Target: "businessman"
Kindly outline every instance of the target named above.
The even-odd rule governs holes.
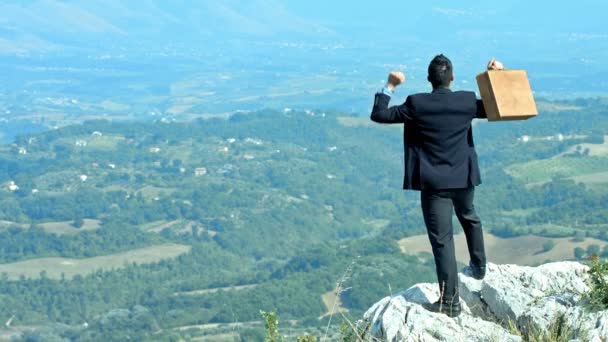
[[[405,172],[403,188],[420,191],[421,207],[434,257],[441,298],[437,302],[424,306],[429,310],[446,314],[451,317],[459,316],[461,309],[458,291],[458,280],[453,237],[452,214],[454,210],[465,234],[470,257],[470,273],[477,279],[483,279],[486,271],[486,259],[481,221],[476,213],[473,202],[475,189],[481,182],[477,156],[474,145],[471,122],[475,118],[487,118],[481,101],[477,99],[474,92],[449,90],[454,77],[452,62],[443,55],[437,55],[429,64],[427,78],[433,88],[432,92],[409,95],[403,104],[389,107],[390,100],[395,88],[406,80],[402,72],[390,72],[386,86],[376,94],[370,120],[385,124],[404,124],[404,156]],[[488,64],[488,69],[503,69],[502,63],[492,59]]]

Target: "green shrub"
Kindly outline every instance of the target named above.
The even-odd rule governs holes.
[[[597,255],[599,255],[600,251],[600,246],[596,244],[592,244],[588,246],[587,247],[586,251],[588,256]]]
[[[594,309],[603,310],[608,309],[608,261],[602,261],[596,256],[592,256],[591,261],[590,268],[588,272],[589,278],[590,291],[586,294],[586,298]]]
[[[543,244],[543,251],[546,252],[550,251],[551,250],[555,247],[555,242],[553,240],[549,240]]]
[[[574,233],[573,242],[583,242],[585,239],[586,235],[584,231],[578,230]]]
[[[580,260],[584,258],[585,254],[585,250],[581,247],[578,247],[574,248],[574,257],[577,259],[575,260]]]
[[[278,324],[278,317],[277,313],[273,311],[267,312],[260,310],[260,314],[263,318],[265,323],[266,335],[265,342],[282,342],[283,340],[279,333]]]

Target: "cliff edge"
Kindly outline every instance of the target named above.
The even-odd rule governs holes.
[[[370,308],[358,323],[359,334],[365,336],[364,340],[399,341],[518,341],[536,340],[541,341],[608,341],[608,311],[592,311],[585,307],[583,297],[590,289],[588,285],[588,266],[575,262],[554,262],[535,267],[488,264],[486,277],[482,280],[476,280],[466,273],[459,273],[459,288],[463,310],[460,316],[453,318],[425,310],[420,304],[435,302],[440,297],[437,284],[421,283],[393,296],[385,297]]]

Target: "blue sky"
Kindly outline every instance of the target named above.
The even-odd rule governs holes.
[[[262,36],[306,33],[310,37],[322,38],[325,31],[313,29],[322,27],[336,33],[342,37],[359,34],[360,29],[388,35],[418,35],[455,32],[466,30],[485,30],[498,33],[511,31],[550,34],[557,33],[607,33],[603,18],[608,10],[608,1],[600,0],[557,1],[537,0],[482,1],[476,0],[442,1],[419,1],[385,0],[380,2],[336,0],[251,0],[247,1],[227,0],[222,1],[206,0],[191,1],[179,0],[170,1],[158,0],[125,1],[117,0],[34,0],[28,1],[4,0],[0,5],[0,35],[7,30],[15,30],[24,34],[45,31],[51,34],[86,32],[132,34],[146,32],[159,32],[159,28],[170,29],[182,29],[182,34],[214,32],[219,35],[237,33]]]
[[[425,30],[430,30],[434,27],[458,29],[476,27],[500,30],[523,30],[549,32],[561,32],[584,31],[607,32],[604,24],[605,14],[608,9],[608,2],[601,0],[558,1],[536,0],[483,1],[475,0],[443,1],[409,1],[387,0],[379,2],[336,0],[331,1],[315,0],[304,1],[296,0],[287,0],[282,2],[296,13],[328,25],[353,25],[360,24],[395,32],[402,32],[402,27],[419,27],[423,23]]]

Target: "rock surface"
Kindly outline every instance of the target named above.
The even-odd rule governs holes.
[[[435,302],[439,296],[437,284],[418,284],[394,296],[384,298],[372,306],[364,315],[358,326],[369,339],[387,341],[521,341],[523,336],[550,336],[552,328],[557,327],[559,321],[571,331],[571,341],[608,341],[608,311],[590,312],[581,306],[581,297],[590,289],[586,283],[588,267],[576,262],[556,262],[534,267],[488,264],[485,280],[477,280],[464,273],[459,274],[461,303],[463,307],[462,314],[455,318],[427,311],[420,304]]]

